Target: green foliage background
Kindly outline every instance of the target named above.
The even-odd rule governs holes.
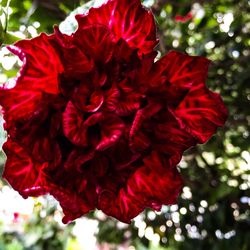
[[[210,88],[221,93],[230,113],[227,123],[208,143],[192,149],[186,152],[179,166],[185,185],[177,206],[164,207],[161,213],[146,211],[134,222],[130,225],[121,224],[115,220],[101,216],[96,212],[87,216],[92,220],[98,220],[98,231],[96,235],[100,249],[105,245],[110,249],[130,249],[205,250],[250,250],[250,218],[249,214],[250,196],[250,173],[249,135],[250,113],[249,103],[250,99],[250,35],[250,0],[202,0],[190,1],[154,0],[145,0],[144,4],[153,9],[158,27],[158,34],[160,41],[158,50],[163,54],[172,49],[184,51],[192,55],[198,55],[205,56],[212,60],[207,83]],[[22,226],[22,230],[7,230],[3,221],[0,217],[0,250],[32,250],[47,249],[51,250],[68,249],[81,249],[72,231],[74,223],[64,227],[53,219],[58,210],[56,203],[51,202],[49,198],[45,198],[46,203],[36,200],[33,214]],[[32,0],[12,0],[10,5],[12,12],[9,17],[8,30],[20,33],[29,38],[37,32],[52,32],[53,25],[61,23],[68,15],[78,7],[83,5],[86,1],[72,0]],[[8,71],[2,61],[11,55],[5,55],[0,62],[0,83],[16,75],[18,68],[18,62]],[[191,10],[194,15],[193,19],[184,23],[175,21],[174,16],[187,14]],[[4,161],[4,155],[1,151],[0,168],[2,172]],[[71,25],[72,18],[61,26],[66,29]],[[3,180],[0,185],[2,191],[6,184]],[[1,132],[0,141],[4,140],[5,134]],[[7,1],[2,0],[0,6],[5,6]],[[43,210],[46,216],[40,216]]]

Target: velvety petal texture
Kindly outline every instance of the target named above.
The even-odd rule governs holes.
[[[0,103],[3,108],[5,128],[8,133],[8,138],[3,147],[7,157],[3,177],[24,197],[51,194],[59,201],[64,212],[63,222],[67,223],[97,208],[121,221],[128,223],[146,208],[160,210],[162,205],[175,204],[182,187],[182,180],[176,166],[181,159],[183,152],[199,143],[204,143],[214,134],[219,126],[223,126],[227,117],[227,111],[219,94],[211,92],[205,85],[209,63],[206,58],[190,56],[176,51],[170,52],[159,60],[155,61],[156,52],[154,48],[157,43],[154,18],[151,12],[143,7],[140,0],[110,0],[98,8],[91,8],[87,14],[77,15],[78,27],[77,31],[71,35],[62,34],[57,27],[52,35],[42,34],[35,38],[18,42],[8,48],[22,60],[23,65],[13,85],[7,83],[0,88]]]
[[[138,49],[140,55],[150,53],[157,43],[156,36],[156,30],[154,18],[151,12],[145,8],[141,5],[141,1],[137,0],[108,0],[107,3],[98,8],[91,8],[87,14],[83,15],[77,15],[76,18],[79,24],[79,28],[77,32],[81,32],[81,29],[91,24],[101,24],[105,26],[112,32],[114,36],[116,41],[122,38],[127,42],[130,46]]]

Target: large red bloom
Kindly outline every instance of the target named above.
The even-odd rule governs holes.
[[[5,128],[8,133],[8,141],[4,144],[7,160],[3,176],[23,197],[51,194],[61,203],[65,216],[63,221],[67,223],[96,208],[124,222],[128,222],[147,207],[159,210],[162,205],[175,203],[182,186],[182,182],[176,167],[181,158],[183,151],[196,144],[206,142],[225,121],[227,112],[219,95],[208,90],[205,85],[209,61],[201,57],[193,57],[177,52],[171,52],[155,63],[156,53],[153,49],[157,43],[154,19],[150,11],[143,8],[139,0],[111,0],[98,8],[91,8],[88,14],[76,16],[79,26],[76,32],[70,36],[63,34],[56,28],[53,35],[42,34],[34,39],[20,41],[8,48],[24,62],[14,87],[7,84],[0,90],[0,103],[4,109]]]

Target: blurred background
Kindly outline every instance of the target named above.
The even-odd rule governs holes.
[[[140,215],[129,225],[124,224],[106,216],[98,210],[66,226],[61,223],[62,212],[59,206],[51,196],[23,200],[16,192],[12,190],[4,180],[0,180],[0,250],[99,250],[126,250],[142,250],[146,249],[155,250],[246,250],[250,249],[250,155],[249,151],[250,145],[249,125],[250,121],[250,21],[250,0],[146,0],[142,3],[153,11],[158,27],[159,47],[159,56],[173,49],[185,52],[191,55],[199,55],[207,57],[212,60],[207,85],[221,94],[230,113],[227,123],[206,145],[201,145],[186,152],[178,167],[184,179],[185,186],[179,198],[178,205],[164,206],[161,212],[146,211]],[[7,1],[0,0],[0,32],[4,29],[6,21],[5,14],[8,10],[8,30],[20,37],[26,38],[35,37],[41,32],[51,33],[54,24],[59,24],[62,31],[70,33],[75,27],[74,14],[85,11],[94,4],[98,4],[103,1],[57,0],[11,0],[9,9],[5,8]],[[22,63],[2,46],[0,52],[0,85],[14,77]],[[7,137],[2,128],[2,119],[0,115],[0,148]],[[0,151],[0,173],[2,173],[5,160],[4,152]]]

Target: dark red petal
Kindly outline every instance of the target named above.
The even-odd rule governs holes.
[[[38,196],[50,193],[59,201],[65,215],[63,222],[66,223],[79,217],[93,209],[94,207],[80,197],[79,194],[68,188],[63,187],[54,183],[53,182],[53,178],[49,177],[44,173],[47,168],[47,163],[42,164],[32,161],[26,150],[21,147],[16,143],[8,139],[8,141],[4,144],[3,148],[7,156],[7,160],[5,166],[3,177],[10,183],[12,187],[16,190],[25,198],[29,196]]]
[[[131,48],[127,42],[121,38],[121,40],[120,38],[116,44],[115,51],[115,56],[118,61],[123,61],[131,63],[131,62],[133,59],[138,60],[137,51],[139,50],[135,48]]]
[[[170,166],[176,166],[181,159],[183,152],[187,149],[197,144],[197,140],[189,133],[181,128],[179,124],[174,115],[170,112],[166,110],[166,111],[162,112],[160,119],[157,122],[149,124],[150,128],[154,128],[154,136],[152,140],[152,148],[157,151],[163,153],[167,158],[168,156],[168,161]]]
[[[66,169],[74,169],[80,172],[83,172],[82,166],[87,162],[94,158],[94,150],[88,150],[88,151],[81,148],[77,149],[74,149],[69,155],[64,165]]]
[[[121,99],[120,99],[116,106],[116,108],[115,113],[120,116],[127,116],[132,114],[140,107],[141,101],[141,97],[140,93],[139,95],[135,93],[136,94],[132,94],[124,95],[125,96]]]
[[[69,189],[67,189],[60,187],[55,186],[54,188],[51,188],[51,192],[50,192],[59,202],[63,210],[64,216],[62,222],[66,224],[76,219],[89,212],[89,211],[94,209],[94,205],[91,205],[78,194],[74,191]]]
[[[20,72],[20,75],[17,79],[16,84],[16,88],[20,89],[39,91],[52,94],[58,94],[58,76],[63,70],[63,68],[57,53],[49,41],[49,37],[43,33],[37,37],[30,40],[22,40],[15,43],[15,47],[9,45],[8,49],[19,57],[23,62],[23,66]]]
[[[22,90],[14,88],[15,89],[0,89],[0,105],[2,105],[4,110],[4,118],[6,122],[5,126],[5,130],[12,126],[13,122],[20,120],[26,120],[36,113],[40,106],[42,102],[42,93],[38,91],[26,90]]]
[[[190,56],[176,51],[171,51],[157,62],[154,66],[149,74],[145,79],[145,82],[150,82],[151,88],[148,93],[151,94],[155,91],[156,94],[160,94],[160,96],[164,96],[164,99],[171,105],[175,105],[179,103],[184,97],[189,90],[194,86],[201,83],[206,81],[209,63],[209,60],[203,57],[194,56]]]
[[[103,119],[100,124],[101,128],[101,139],[98,145],[96,146],[96,150],[102,151],[112,146],[119,140],[122,135],[124,131],[125,126],[122,120],[118,117],[114,115],[108,114],[106,115],[104,115]]]
[[[34,162],[29,155],[27,151],[18,144],[10,139],[9,138],[5,144],[4,143],[3,149],[7,156],[7,160],[4,169],[3,176],[15,190],[16,190],[25,198],[31,193],[36,196],[42,195],[48,193],[48,185],[46,177],[43,170],[47,167],[48,163],[42,163]]]
[[[84,122],[84,126],[87,128],[95,125],[99,125],[99,127],[96,127],[94,131],[88,133],[89,140],[92,145],[94,145],[96,150],[101,151],[102,151],[110,147],[116,143],[120,138],[124,131],[125,126],[123,122],[120,118],[116,116],[111,114],[100,113],[96,113],[92,115]]]
[[[37,135],[37,138],[34,138],[34,143],[32,153],[33,158],[39,162],[43,163],[44,162],[48,162],[50,170],[51,169],[53,169],[58,166],[61,162],[62,157],[59,145],[54,140],[49,138],[45,136],[40,137],[40,139]]]
[[[90,127],[95,125],[104,119],[103,113],[99,112],[97,112],[93,114],[87,118],[84,122],[84,126],[86,127]]]
[[[86,168],[82,167],[80,174],[77,169],[72,166],[68,166],[68,168],[64,165],[60,170],[58,167],[57,171],[53,171],[50,175],[53,181],[53,184],[51,184],[50,194],[51,194],[59,201],[65,215],[63,219],[63,223],[67,223],[83,215],[91,210],[95,208],[96,200],[97,200],[96,189],[94,184],[95,178],[91,173],[91,168]],[[80,152],[80,146],[79,151],[75,150],[75,152],[68,159],[69,164],[69,160],[73,160],[73,156],[77,157],[75,158],[81,157]],[[81,163],[77,159],[74,163],[78,165]],[[91,159],[91,154],[86,158],[90,158],[85,160],[88,161]],[[83,156],[86,152],[82,151]]]
[[[54,138],[61,134],[62,130],[61,131],[62,125],[61,123],[62,119],[62,113],[60,112],[58,112],[52,115],[54,116],[51,117],[50,124],[49,135],[53,138]]]
[[[137,153],[132,152],[125,138],[125,136],[123,136],[117,143],[115,146],[110,148],[110,159],[112,159],[112,168],[116,171],[118,171],[114,173],[118,173],[116,174],[116,178],[118,174],[120,178],[121,176],[120,171],[129,169],[130,165],[134,162],[141,156],[140,153],[135,152]]]
[[[190,56],[186,54],[176,51],[171,51],[157,62],[155,66],[157,68],[159,68],[159,73],[160,71],[162,76],[163,74],[171,84],[177,86],[187,86],[194,85],[201,82],[205,82],[207,75],[208,68],[209,64],[209,60],[203,57],[195,56]]]
[[[106,176],[104,175],[108,174],[107,171],[109,168],[110,162],[109,164],[109,159],[101,152],[97,152],[96,151],[95,156],[91,162],[91,171],[95,177],[99,178],[102,177],[106,179]]]
[[[96,69],[97,70],[95,70],[91,72],[92,74],[90,79],[91,83],[92,84],[96,87],[98,87],[102,86],[106,83],[107,79],[107,75],[105,71],[101,71],[100,73],[100,71]]]
[[[206,142],[216,131],[218,126],[223,126],[227,118],[227,111],[221,98],[219,94],[211,92],[206,88],[204,84],[200,84],[200,85],[193,87],[188,93],[183,100],[173,112],[180,125],[181,128],[185,130],[197,139],[201,143]]]
[[[102,91],[98,90],[93,90],[92,92],[91,88],[94,86],[89,87],[88,84],[91,85],[93,84],[84,82],[77,88],[75,88],[72,98],[72,102],[81,110],[85,112],[94,112],[98,111],[101,107],[104,101],[104,97]]]
[[[137,110],[140,108],[141,102],[142,100],[145,96],[135,90],[135,86],[130,86],[127,81],[126,78],[124,81],[120,82],[118,86],[119,88],[119,100],[117,104],[116,102],[116,106],[115,113],[119,115],[120,116],[127,116],[132,114]]]
[[[78,48],[89,56],[97,62],[102,62],[107,63],[111,58],[113,54],[114,48],[113,38],[112,35],[106,26],[95,24],[92,25],[79,28],[73,36],[73,39],[74,43]]]
[[[68,103],[65,110],[63,114],[62,122],[64,134],[73,144],[81,146],[86,146],[87,144],[86,132],[86,128],[83,124],[83,113],[78,110],[74,105],[72,102],[68,102]]]
[[[85,107],[83,109],[84,111],[89,112],[94,112],[98,111],[101,106],[102,106],[104,99],[104,97],[101,91],[95,90],[97,91],[95,91],[90,95],[89,100],[89,104],[86,103]]]
[[[33,162],[31,158],[25,150],[16,143],[10,140],[8,140],[3,147],[5,152],[7,155],[7,159],[4,171],[3,176],[11,185],[17,191],[25,198],[29,196],[38,196],[43,195],[49,193],[55,197],[59,201],[65,215],[62,222],[66,223],[75,219],[90,211],[90,210],[95,208],[91,205],[85,200],[77,193],[70,189],[59,186],[53,182],[53,178],[51,179],[44,173],[47,163],[42,164]]]
[[[99,197],[98,208],[102,210],[105,213],[127,223],[147,207],[159,210],[163,204],[169,205],[175,203],[182,186],[182,181],[176,168],[170,168],[165,160],[157,152],[153,152],[150,156],[144,159],[144,165],[137,169],[129,178],[125,186],[121,188],[117,194],[107,189],[100,193]]]
[[[141,151],[141,149],[146,149],[149,145],[149,138],[143,134],[139,133],[141,131],[139,131],[142,125],[145,121],[150,119],[153,115],[157,114],[161,109],[163,107],[159,104],[155,103],[149,103],[145,108],[138,110],[133,121],[129,134],[129,145],[131,149],[137,151],[137,150]],[[141,141],[142,145],[138,145],[139,141]]]
[[[144,133],[140,131],[133,136],[133,137],[129,145],[132,151],[135,152],[142,152],[149,148],[151,144],[151,140],[150,140],[149,136],[148,136]]]
[[[145,9],[141,4],[141,0],[112,0],[98,8],[90,8],[88,15],[77,15],[76,18],[78,22],[79,26],[79,30],[87,25],[94,24],[101,24],[106,26],[114,35],[117,41],[122,38],[132,47],[139,48],[139,55],[146,54],[151,52],[157,43],[156,36],[156,29],[153,15],[150,11]]]
[[[25,120],[18,120],[14,125],[14,126],[9,128],[8,132],[11,138],[13,139],[13,138],[24,147],[32,151],[34,144],[36,140],[48,135],[46,120],[48,118],[48,114],[47,110],[43,109],[42,104],[41,102],[41,105],[29,119]]]
[[[103,107],[104,110],[107,111],[111,112],[115,111],[116,108],[119,101],[120,93],[119,89],[114,85],[109,89],[109,90],[105,92],[105,99]]]
[[[52,42],[54,42],[57,50],[61,50],[60,56],[64,66],[65,70],[64,74],[65,74],[72,77],[72,75],[76,78],[78,78],[82,76],[82,74],[88,72],[92,70],[94,66],[93,60],[92,59],[87,57],[85,54],[84,50],[79,49],[77,46],[74,46],[73,41],[73,35],[69,36],[65,34],[62,34],[59,29],[55,26],[55,35],[53,38]]]
[[[81,175],[77,172],[72,171],[68,171],[62,168],[56,172],[53,172],[53,175],[50,174],[51,180],[49,192],[52,195],[58,200],[63,210],[64,214],[63,223],[67,223],[77,218],[78,218],[87,213],[91,210],[95,208],[95,204],[96,196],[95,191],[88,186],[89,179],[87,180],[86,176]],[[88,196],[88,191],[91,196]]]

